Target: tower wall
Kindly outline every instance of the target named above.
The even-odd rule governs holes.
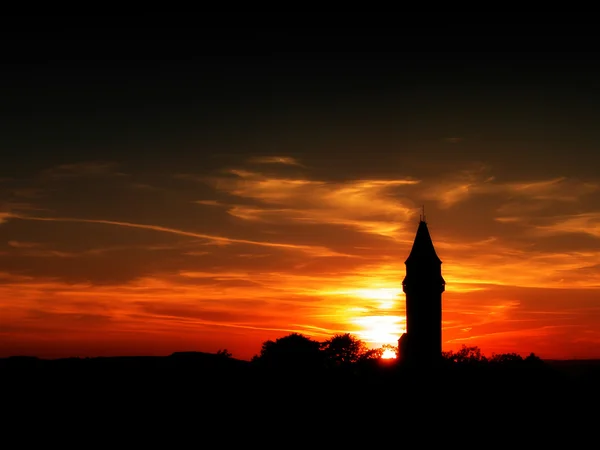
[[[411,359],[426,360],[434,360],[441,357],[442,345],[442,336],[441,332],[442,324],[442,293],[438,291],[422,289],[411,290],[410,287],[406,293],[406,308],[407,324],[406,322],[407,333],[410,337],[410,347]]]

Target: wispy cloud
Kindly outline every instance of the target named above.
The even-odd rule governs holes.
[[[463,138],[459,137],[447,137],[443,139],[444,141],[452,144],[456,144],[462,142],[463,140]]]
[[[489,192],[492,188],[491,182],[495,179],[490,174],[490,167],[480,164],[474,167],[465,169],[457,173],[439,177],[433,180],[423,182],[424,188],[421,194],[424,199],[436,201],[443,208],[449,208],[460,202],[464,201],[475,195]]]
[[[551,223],[539,224],[533,224],[534,233],[539,236],[545,235],[570,234],[586,234],[600,239],[600,212],[585,213],[569,215],[565,215],[544,219],[544,221]]]
[[[1,224],[14,217],[15,216],[11,213],[7,212],[0,212],[0,224]]]
[[[582,196],[596,192],[600,189],[600,184],[572,179],[565,177],[558,177],[553,179],[524,182],[518,182],[502,183],[498,185],[497,190],[526,199],[534,200],[538,201],[543,200],[547,200],[565,202],[573,202],[579,200]]]
[[[33,242],[27,242],[12,240],[11,240],[7,242],[9,246],[15,248],[21,248],[28,249],[40,247],[44,244]]]
[[[455,284],[471,286],[476,285],[503,285],[507,286],[568,288],[573,289],[600,286],[600,272],[589,271],[585,268],[595,265],[600,258],[600,246],[582,251],[574,250],[572,246],[567,246],[565,250],[559,251],[551,246],[545,249],[535,241],[536,228],[525,228],[522,240],[509,240],[499,237],[478,241],[463,247],[460,243],[448,246],[442,242],[435,246],[445,253],[443,270],[446,281],[456,289]]]
[[[221,203],[221,202],[214,200],[198,200],[194,201],[194,203],[202,205],[211,206],[226,206]]]
[[[287,156],[259,156],[248,159],[250,163],[261,164],[279,164],[286,165],[303,167],[303,165],[298,162],[295,158]]]
[[[484,334],[475,335],[471,335],[464,337],[458,337],[448,341],[448,342],[467,341],[477,340],[478,341],[484,341],[490,338],[496,340],[500,334],[504,338],[509,336],[522,337],[529,337],[533,336],[535,337],[552,335],[552,330],[556,328],[561,328],[564,326],[542,326],[533,328],[503,331],[492,332]]]
[[[25,202],[7,201],[0,201],[0,223],[15,214],[34,211],[45,211],[45,208],[38,206],[34,204]]]
[[[96,219],[61,218],[59,217],[38,217],[18,215],[13,214],[7,218],[12,219],[57,222],[73,222],[80,223],[101,224],[141,229],[149,230],[208,240],[217,243],[233,244],[235,243],[277,248],[302,251],[317,256],[351,256],[332,251],[324,247],[306,245],[270,242],[231,238],[188,231],[154,225]]]
[[[229,210],[230,214],[246,220],[265,221],[286,221],[307,224],[322,224],[348,226],[364,232],[386,236],[393,236],[409,220],[414,216],[414,207],[401,195],[394,190],[407,186],[418,184],[418,179],[358,180],[331,182],[305,179],[272,177],[245,170],[230,171],[235,177],[212,178],[212,184],[216,189],[236,197],[254,200],[256,204],[248,205],[233,204]]]
[[[512,208],[521,209],[537,210],[557,202],[576,202],[584,196],[600,191],[600,184],[595,182],[578,180],[565,177],[558,177],[550,179],[502,182],[491,174],[491,168],[483,165],[471,169],[467,169],[455,174],[429,181],[424,181],[425,188],[422,194],[424,198],[438,202],[442,208],[449,208],[478,196],[496,196],[501,203],[502,212]]]

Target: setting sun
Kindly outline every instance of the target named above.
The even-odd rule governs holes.
[[[397,355],[395,351],[391,349],[387,348],[383,351],[381,358],[384,359],[393,359],[397,358]]]

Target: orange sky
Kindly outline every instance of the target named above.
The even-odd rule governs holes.
[[[546,358],[599,357],[600,327],[598,250],[570,249],[567,244],[575,226],[578,240],[596,237],[600,212],[554,214],[558,208],[575,209],[588,196],[598,195],[598,183],[559,178],[504,182],[496,179],[490,167],[478,166],[431,181],[408,177],[322,181],[300,161],[287,156],[251,159],[204,177],[174,173],[177,186],[169,189],[140,182],[114,165],[91,162],[53,168],[40,175],[34,187],[17,193],[33,203],[19,212],[5,212],[2,219],[4,271],[0,288],[0,355],[31,354],[48,357],[123,354],[167,354],[173,351],[229,349],[237,358],[249,358],[258,352],[262,341],[297,331],[322,340],[335,333],[352,332],[374,346],[395,342],[404,329],[403,264],[415,235],[420,211],[415,199],[427,199],[429,226],[448,287],[443,296],[443,349],[452,350],[463,344],[480,346],[484,352],[532,352]],[[103,214],[47,214],[41,190],[61,197],[86,185],[88,189],[109,183],[119,193],[101,205]],[[174,205],[192,215],[148,220],[144,209],[159,211]],[[215,194],[195,195],[200,184]],[[173,221],[186,222],[174,228]]]
[[[600,73],[585,65],[592,59],[543,54],[506,61],[488,55],[336,53],[295,54],[271,51],[278,42],[269,35],[262,46],[246,35],[229,49],[222,35],[212,54],[209,36],[197,53],[202,58],[183,67],[140,57],[143,47],[139,42],[127,50],[141,58],[78,63],[67,59],[5,68],[0,75],[6,94],[1,105],[0,145],[6,158],[0,168],[0,356],[28,354],[43,357],[114,355],[166,355],[176,351],[216,351],[225,347],[237,358],[248,359],[259,352],[262,342],[296,331],[323,340],[335,333],[353,332],[373,346],[396,342],[404,328],[404,263],[414,240],[422,204],[447,285],[443,298],[443,349],[452,351],[464,344],[479,346],[484,354],[531,351],[544,358],[600,358],[600,133],[600,99],[594,87]],[[38,46],[56,47],[45,34]],[[161,48],[145,41],[152,56]]]

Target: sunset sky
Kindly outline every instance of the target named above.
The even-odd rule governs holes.
[[[237,358],[250,359],[264,342],[296,331],[320,340],[349,331],[375,347],[396,342],[404,328],[403,266],[416,232],[422,204],[447,285],[443,298],[443,349],[477,345],[485,353],[533,353],[544,358],[600,358],[600,97],[598,55],[578,53],[476,53],[410,52],[420,35],[398,36],[382,31],[322,33],[238,30],[169,31],[166,35],[125,32],[83,28],[55,36],[13,42],[15,54],[30,56],[1,64],[0,146],[0,356],[29,355],[44,357],[119,355],[166,355],[176,351],[216,351],[225,347]]]

